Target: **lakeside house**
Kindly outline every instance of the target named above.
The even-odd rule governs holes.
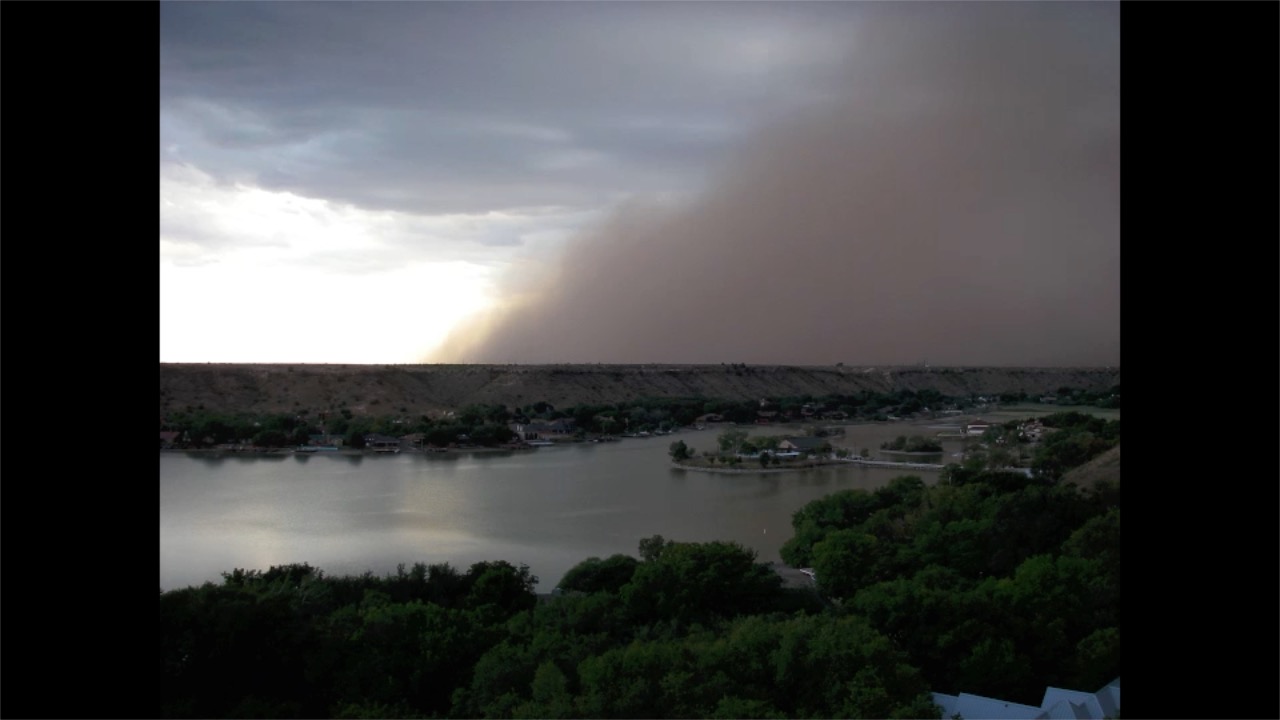
[[[526,423],[513,423],[508,426],[523,442],[538,440],[547,441],[563,441],[573,439],[576,431],[576,422],[571,418],[561,418],[550,421],[538,421]]]
[[[963,434],[971,437],[983,435],[991,426],[990,422],[980,419],[975,419],[964,425]]]
[[[385,449],[396,449],[400,447],[401,439],[397,437],[374,433],[365,436],[365,441],[366,447],[374,450]]]
[[[812,453],[820,451],[825,446],[829,446],[829,442],[826,438],[818,437],[809,437],[789,437],[782,440],[778,446],[779,450],[785,452],[808,452]]]

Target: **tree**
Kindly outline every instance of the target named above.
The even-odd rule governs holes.
[[[718,441],[719,447],[722,452],[735,452],[749,436],[746,430],[731,429],[721,433],[718,437]]]
[[[817,576],[819,587],[825,595],[836,598],[850,598],[860,588],[878,579],[874,574],[879,555],[883,550],[875,537],[854,529],[831,532],[824,539],[813,546],[813,566]]]
[[[632,616],[640,623],[674,619],[680,622],[706,622],[717,617],[730,618],[736,615],[767,611],[781,599],[781,579],[772,569],[756,561],[756,552],[736,543],[718,541],[705,543],[668,543],[654,560],[640,563],[631,580],[622,590],[622,598]]]
[[[693,452],[682,439],[669,444],[669,454],[673,460],[678,462],[686,460],[693,456]]]
[[[658,560],[666,548],[674,544],[674,541],[665,540],[661,534],[656,534],[647,538],[640,540],[638,549],[642,560],[646,562],[650,562]]]
[[[639,562],[633,557],[620,554],[616,554],[604,560],[594,557],[588,558],[569,570],[561,580],[559,586],[563,590],[575,590],[587,593],[603,592],[616,593],[631,579]]]
[[[284,447],[289,444],[289,439],[283,432],[274,430],[263,430],[253,436],[253,443],[255,447],[273,447],[275,448]]]
[[[492,605],[505,614],[531,609],[536,603],[536,595],[534,590],[539,578],[530,574],[528,566],[522,564],[518,568],[505,561],[487,561],[473,564],[467,573],[466,580],[470,588],[465,601],[468,607],[476,608]]]

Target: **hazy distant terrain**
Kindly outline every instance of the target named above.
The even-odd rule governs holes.
[[[277,412],[346,408],[358,415],[422,414],[460,408],[473,403],[500,404],[515,408],[543,400],[559,407],[587,403],[618,403],[644,398],[699,397],[736,400],[855,392],[932,389],[949,396],[986,395],[1023,391],[1033,396],[1068,387],[1096,391],[1108,389],[1120,383],[1120,368],[972,368],[697,365],[398,365],[160,364],[160,415],[189,408],[219,412]]]

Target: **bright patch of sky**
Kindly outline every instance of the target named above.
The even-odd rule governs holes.
[[[577,227],[587,220],[590,214],[555,208],[531,208],[524,211],[419,215],[390,210],[371,210],[244,184],[221,185],[194,167],[171,163],[162,165],[161,188],[160,296],[161,359],[167,362],[264,362],[419,363],[459,320],[489,305],[495,271],[518,263],[531,251],[552,252]]]

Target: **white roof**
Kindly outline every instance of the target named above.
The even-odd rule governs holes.
[[[1049,711],[1048,717],[1057,720],[1061,718],[1065,720],[1092,718],[1099,720],[1106,715],[1094,693],[1090,693],[1047,687],[1041,706]]]
[[[931,694],[934,702],[942,708],[941,719],[948,720],[958,714],[966,720],[1100,720],[1118,715],[1120,707],[1120,677],[1116,679],[1095,693],[1090,693],[1047,687],[1042,706],[1036,707],[965,693],[956,696],[936,692]]]
[[[1098,691],[1095,695],[1104,712],[1104,717],[1116,717],[1120,711],[1120,677],[1116,679],[1103,688]]]
[[[966,720],[1032,720],[1042,713],[1042,708],[965,693],[961,693],[958,697],[954,710],[943,716],[949,718],[957,712]]]
[[[933,702],[941,707],[942,711],[940,717],[943,720],[947,720],[955,715],[959,700],[958,696],[934,692],[935,693],[931,693]]]

